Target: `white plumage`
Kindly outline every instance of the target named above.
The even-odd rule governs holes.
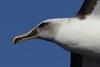
[[[74,56],[71,56],[75,58],[75,54],[78,54],[76,58],[77,58],[76,60],[72,59],[73,62],[72,63],[71,67],[96,67],[100,67],[100,12],[99,14],[100,10],[100,1],[96,0],[84,0],[84,3],[81,9],[76,15],[75,17],[69,18],[61,18],[49,19],[44,21],[39,25],[35,28],[33,29],[29,32],[25,34],[18,36],[13,39],[14,44],[15,43],[26,40],[35,38],[38,38],[51,41],[51,42],[55,42],[56,43],[62,47],[72,52],[73,54],[74,52]],[[81,59],[77,57],[79,57],[82,56]],[[78,64],[79,63],[81,64]],[[74,66],[73,65],[74,63]]]

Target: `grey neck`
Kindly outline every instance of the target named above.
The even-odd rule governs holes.
[[[95,8],[91,14],[92,15],[100,16],[100,0],[98,0],[97,5],[96,4]]]

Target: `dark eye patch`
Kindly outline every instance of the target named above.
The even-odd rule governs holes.
[[[48,25],[48,23],[42,23],[37,27],[42,28]]]

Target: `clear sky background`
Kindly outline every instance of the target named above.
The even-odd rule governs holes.
[[[51,18],[56,18],[60,17],[62,18],[74,16],[79,9],[81,4],[83,0],[0,0],[0,67],[69,67],[70,63],[70,53],[67,51],[66,51],[60,47],[53,43],[41,40],[30,40],[25,42],[19,43],[14,47],[13,48],[12,39],[14,36],[22,34],[30,30],[37,24],[41,21]]]

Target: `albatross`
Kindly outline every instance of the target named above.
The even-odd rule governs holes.
[[[24,34],[17,36],[16,35],[13,39],[13,43],[16,44],[16,43],[32,39],[41,39],[47,41],[49,41],[55,43],[59,46],[71,52],[71,67],[100,67],[100,1],[98,0],[84,0],[84,1],[80,9],[75,16],[68,18],[57,18],[49,19],[42,21],[30,31]]]

